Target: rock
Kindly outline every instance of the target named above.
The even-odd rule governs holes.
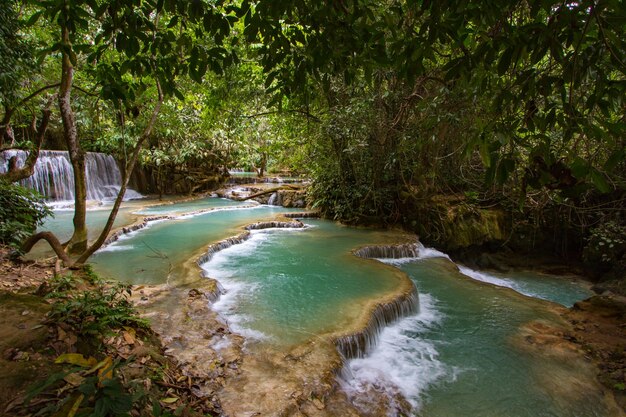
[[[325,408],[325,406],[323,402],[319,399],[315,398],[312,401],[313,405],[319,410],[321,410]]]

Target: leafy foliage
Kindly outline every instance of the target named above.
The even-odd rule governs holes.
[[[115,328],[126,326],[147,327],[147,322],[137,316],[133,306],[128,297],[131,293],[131,286],[117,282],[108,283],[98,278],[95,274],[91,274],[92,288],[79,291],[77,282],[70,276],[58,277],[51,282],[51,291],[47,297],[53,301],[52,309],[49,315],[50,320],[68,325],[78,333],[100,336]]]
[[[59,356],[56,363],[67,362],[74,365],[52,374],[45,380],[31,387],[26,400],[26,405],[41,393],[71,381],[64,389],[64,395],[59,402],[50,402],[38,411],[37,415],[70,415],[90,417],[124,417],[129,416],[135,399],[127,390],[116,375],[116,370],[121,365],[120,361],[113,361],[109,356],[99,362],[93,356],[88,359],[79,354],[69,354],[77,357],[81,360],[68,360],[64,358],[67,354]]]
[[[607,265],[620,261],[626,253],[626,226],[615,221],[609,221],[594,228],[591,233],[583,255],[586,262],[594,263],[601,263]]]
[[[7,0],[0,3],[0,103],[7,104],[14,102],[20,86],[20,82],[22,78],[32,64],[32,55],[27,43],[20,34],[20,22],[18,18],[18,2],[14,0]]]
[[[0,181],[0,243],[8,245],[18,249],[23,240],[35,232],[36,228],[41,225],[46,217],[52,215],[52,211],[44,202],[43,198],[36,192],[30,189],[27,189],[17,184],[10,184]]]

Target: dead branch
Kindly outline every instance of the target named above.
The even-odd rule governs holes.
[[[265,190],[261,192],[256,193],[244,198],[240,199],[240,201],[244,201],[252,199],[258,197],[276,192],[282,190],[290,190],[297,191],[301,190],[301,187],[288,184],[286,184],[279,187],[277,187]]]

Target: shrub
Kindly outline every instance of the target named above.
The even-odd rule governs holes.
[[[25,188],[17,184],[10,184],[0,180],[0,243],[10,246],[14,248],[18,248],[24,239],[35,232],[36,228],[41,225],[47,216],[52,215],[52,211],[44,202],[43,197],[39,195],[36,191]]]
[[[605,272],[611,270],[621,269],[620,262],[623,262],[623,258],[626,254],[626,226],[619,221],[608,221],[592,229],[588,242],[583,252],[583,259],[589,266],[599,270],[599,272]]]
[[[95,340],[100,336],[105,335],[112,330],[126,326],[141,327],[148,328],[147,321],[137,316],[133,305],[128,298],[131,292],[130,285],[105,281],[99,278],[87,267],[86,274],[91,285],[87,288],[79,289],[79,282],[72,276],[57,277],[52,280],[51,285],[52,291],[48,294],[47,298],[53,301],[52,308],[48,318],[54,322],[67,324],[79,334],[95,336]]]

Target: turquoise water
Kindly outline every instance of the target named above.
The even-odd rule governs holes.
[[[239,233],[239,227],[271,217],[287,210],[277,207],[259,206],[252,209],[233,208],[229,210],[219,210],[173,220],[151,222],[150,226],[125,236],[116,242],[97,252],[90,260],[97,272],[104,276],[135,284],[158,284],[183,278],[187,271],[183,268],[186,261],[202,248],[211,243]]]
[[[528,295],[568,305],[589,295],[587,288],[571,280],[541,276],[531,273],[487,274],[462,268],[462,274],[447,258],[435,257],[415,260],[395,265],[414,281],[420,293],[420,314],[403,319],[382,331],[379,343],[366,358],[349,361],[342,383],[350,395],[372,389],[403,394],[414,407],[415,415],[438,417],[451,416],[610,416],[594,389],[585,388],[590,376],[573,364],[538,356],[520,348],[518,334],[520,326],[532,320],[556,321],[547,303],[520,296],[509,288]],[[349,250],[366,244],[385,243],[394,236],[387,233],[349,228],[328,221],[308,220],[306,230],[271,230],[254,232],[251,239],[217,254],[204,268],[209,275],[220,280],[227,292],[215,306],[237,330],[248,336],[281,345],[289,345],[307,340],[322,333],[347,327],[357,318],[366,301],[394,288],[397,277],[390,266],[354,257]],[[208,244],[239,233],[242,225],[270,218],[287,210],[277,207],[259,206],[253,209],[231,208],[151,224],[148,228],[134,233],[99,252],[92,259],[96,271],[103,275],[134,283],[160,283],[185,279],[186,274],[199,274],[196,269],[189,270],[187,261],[198,254]],[[219,202],[214,199],[200,203],[196,201],[155,208],[165,214],[199,210],[213,204],[231,205],[227,200]],[[91,218],[95,225],[103,215],[97,214]],[[60,228],[64,220],[56,219]]]
[[[521,325],[533,320],[555,320],[542,303],[520,297],[510,290],[474,281],[457,272],[449,260],[442,258],[430,258],[401,264],[400,268],[413,279],[419,291],[422,310],[417,316],[407,318],[383,331],[380,343],[367,358],[351,361],[348,365],[351,375],[344,383],[348,391],[359,392],[374,386],[394,386],[408,398],[420,415],[437,417],[452,416],[520,416],[609,416],[598,394],[582,388],[591,376],[583,373],[570,363],[551,360],[526,353],[516,345],[515,338]],[[563,298],[576,297],[576,289]],[[547,298],[555,294],[543,294]]]
[[[398,288],[400,278],[393,268],[354,256],[349,252],[355,247],[387,240],[385,234],[373,231],[350,229],[330,222],[308,221],[311,226],[303,230],[278,229],[254,232],[252,238],[246,242],[223,251],[202,266],[208,275],[219,280],[228,292],[214,306],[240,332],[263,339],[268,338],[279,344],[290,344],[302,342],[320,333],[348,328],[357,321],[366,302]]]
[[[240,206],[244,205],[247,203],[221,198],[206,197],[206,198],[197,199],[173,204],[156,205],[142,209],[136,212],[137,214],[148,215],[174,215],[212,208],[218,208]]]
[[[570,307],[576,302],[589,297],[593,294],[588,285],[585,285],[577,279],[573,277],[548,275],[532,271],[513,271],[507,274],[495,272],[488,272],[475,271],[465,267],[460,266],[461,273],[477,280],[512,289],[520,293],[531,297],[538,298],[550,301]]]
[[[44,224],[37,230],[42,231],[53,231],[61,241],[65,241],[71,237],[73,232],[73,225],[72,223],[74,212],[69,210],[56,210],[53,217],[47,218]],[[88,210],[86,214],[86,223],[88,228],[90,240],[97,238],[107,221],[110,213],[110,207],[105,206],[104,208],[93,210]],[[116,218],[114,225],[116,227],[126,224],[132,221],[132,208],[126,207],[120,209]]]

